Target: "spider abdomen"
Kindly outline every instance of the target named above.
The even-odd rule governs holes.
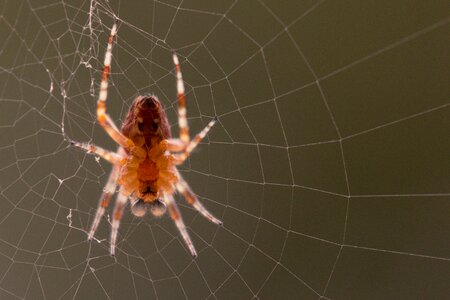
[[[150,150],[139,147],[129,156],[122,167],[120,176],[118,181],[127,195],[133,194],[146,202],[152,202],[158,200],[160,196],[160,190],[169,193],[173,193],[175,189],[175,184],[178,180],[176,174],[176,170],[172,162],[173,158],[167,151],[167,144],[164,140],[153,144]]]

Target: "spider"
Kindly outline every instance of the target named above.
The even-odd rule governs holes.
[[[119,146],[117,152],[112,152],[89,143],[83,143],[71,141],[71,144],[88,152],[96,154],[112,164],[112,169],[103,192],[99,200],[97,211],[88,235],[88,241],[92,239],[118,185],[120,186],[112,216],[110,242],[110,254],[114,257],[119,226],[128,199],[130,200],[132,213],[138,217],[143,217],[149,208],[153,216],[160,217],[168,210],[170,216],[175,223],[193,257],[198,256],[195,249],[173,196],[176,191],[180,192],[189,204],[211,222],[221,225],[221,221],[214,217],[202,204],[175,167],[183,163],[216,122],[217,117],[210,121],[206,127],[191,140],[189,134],[189,129],[186,117],[186,109],[185,90],[178,58],[174,52],[173,57],[177,78],[178,115],[179,139],[172,138],[168,120],[161,103],[155,95],[139,95],[133,102],[124,121],[120,131],[106,112],[106,104],[113,42],[117,31],[117,22],[114,22],[109,37],[105,57],[99,96],[97,103],[97,120],[106,132]]]

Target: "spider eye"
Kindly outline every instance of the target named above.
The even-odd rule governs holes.
[[[142,199],[138,199],[133,203],[132,204],[131,210],[133,214],[137,217],[142,217],[146,214],[149,204],[144,202]]]

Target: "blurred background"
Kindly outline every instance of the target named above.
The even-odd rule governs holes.
[[[166,0],[127,1],[0,0],[0,299],[442,299],[450,296],[450,97],[449,83],[450,13],[448,1],[384,1]],[[96,122],[96,105],[107,38],[114,19],[119,19],[119,32],[114,49],[107,111],[119,126],[136,95],[154,92],[166,108],[174,136],[177,132],[176,80],[171,52],[179,53],[187,94],[189,124],[193,135],[217,115],[219,122],[180,170],[209,211],[225,222],[222,228],[208,222],[176,195],[177,202],[199,255],[193,260],[169,216],[136,218],[127,210],[120,228],[116,258],[109,257],[109,209],[96,234],[96,240],[88,244],[87,232],[94,216],[98,200],[111,168],[107,162],[70,146],[68,139],[93,143],[114,151],[117,147]]]

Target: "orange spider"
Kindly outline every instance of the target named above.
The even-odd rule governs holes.
[[[105,56],[99,97],[97,103],[97,119],[100,124],[109,135],[120,147],[116,153],[105,150],[92,144],[72,142],[72,144],[88,152],[96,154],[113,164],[112,170],[99,202],[95,217],[88,235],[88,240],[92,239],[116,189],[116,184],[120,185],[112,218],[112,226],[110,242],[110,254],[115,256],[115,248],[119,225],[128,198],[131,203],[131,210],[134,215],[140,217],[144,216],[149,208],[154,216],[160,216],[164,214],[167,206],[170,215],[194,258],[197,254],[173,197],[174,191],[179,191],[187,201],[191,205],[205,217],[212,222],[221,225],[222,222],[209,213],[199,201],[187,183],[178,172],[176,165],[182,164],[215,123],[216,118],[211,121],[194,139],[190,140],[186,114],[186,107],[184,91],[184,85],[177,55],[173,53],[173,60],[176,67],[177,80],[179,139],[172,139],[168,120],[163,108],[156,96],[152,95],[138,96],[134,101],[128,113],[120,131],[106,112],[106,105],[113,41],[117,31],[117,23],[112,27]],[[179,152],[174,154],[170,152]]]

